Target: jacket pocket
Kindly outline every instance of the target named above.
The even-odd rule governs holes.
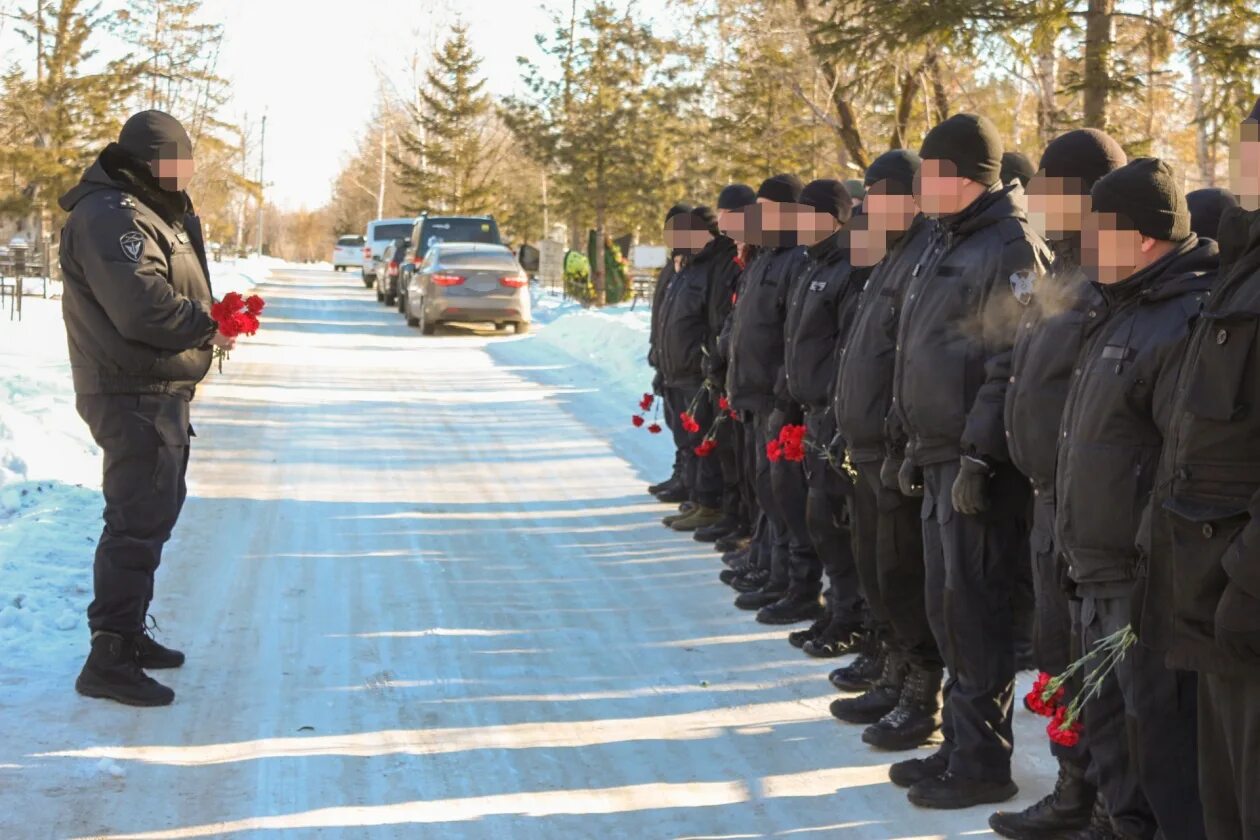
[[[1226,421],[1237,419],[1248,407],[1240,402],[1240,394],[1255,343],[1258,317],[1255,313],[1204,314],[1203,332],[1198,347],[1198,353],[1186,399],[1186,408],[1192,414],[1203,419]]]
[[[1246,501],[1210,500],[1181,497],[1171,497],[1162,504],[1168,515],[1169,536],[1172,546],[1172,574],[1175,609],[1179,619],[1200,625],[1198,631],[1211,637],[1217,605],[1229,580],[1221,561],[1229,547],[1250,520]]]

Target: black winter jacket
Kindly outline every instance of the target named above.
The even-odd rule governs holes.
[[[852,267],[842,231],[809,248],[800,274],[793,282],[785,323],[785,352],[784,379],[788,397],[795,403],[811,411],[827,409],[830,405],[840,344],[848,333],[867,269]]]
[[[1160,453],[1172,408],[1172,396],[1185,343],[1216,272],[1218,257],[1216,243],[1191,236],[1169,255],[1120,284],[1100,287],[1102,307],[1088,310],[1084,343],[1073,371],[1060,429],[1056,476],[1056,543],[1067,559],[1069,575],[1082,593],[1125,589],[1137,579],[1140,569],[1138,542],[1140,525],[1154,486]]]
[[[793,278],[798,275],[805,253],[804,247],[763,249],[744,271],[732,316],[727,376],[727,393],[732,406],[740,411],[769,412],[776,406],[776,386],[781,383],[784,352],[783,326],[786,315],[786,305]]]
[[[1088,281],[1079,263],[1079,239],[1054,242],[1055,259],[1049,273],[1038,279],[1020,319],[1012,356],[1012,373],[1006,395],[1005,424],[1011,462],[1030,481],[1037,494],[1053,493],[1059,428],[1074,367],[1082,346],[1087,323],[1101,311],[1102,300],[1097,287]]]
[[[904,291],[912,269],[928,242],[935,223],[920,215],[871,272],[861,293],[855,317],[838,355],[837,377],[833,387],[833,405],[839,430],[847,445],[852,463],[867,463],[882,460],[887,448],[885,429],[891,403],[898,322]]]
[[[666,263],[658,273],[653,295],[649,326],[649,343],[648,364],[655,369],[659,369],[658,347],[659,343],[661,323],[660,312],[666,293],[675,275],[675,259],[672,251]]]
[[[657,348],[658,367],[667,386],[679,388],[697,387],[705,380],[706,372],[705,359],[716,343],[716,334],[713,330],[710,311],[711,295],[722,293],[714,288],[715,275],[734,262],[735,245],[728,237],[714,239],[701,251],[690,259],[687,265],[670,282],[659,311],[660,325]]]
[[[190,399],[209,369],[212,356],[210,344],[218,329],[210,314],[212,295],[200,224],[184,194],[162,191],[153,177],[112,143],[59,203],[69,214],[61,235],[60,262],[64,283],[62,303],[75,391],[79,394],[175,394]]]
[[[721,243],[719,253],[713,261],[710,273],[707,311],[709,330],[709,339],[706,345],[705,372],[706,378],[710,379],[720,388],[724,386],[727,368],[726,351],[721,342],[721,335],[728,321],[734,305],[742,269],[737,259],[739,249],[735,242],[728,237],[722,236],[717,240]]]
[[[1159,533],[1150,548],[1148,596],[1142,622],[1144,640],[1151,641],[1146,630],[1167,617],[1171,632],[1167,663],[1170,667],[1227,673],[1260,673],[1260,519],[1260,343],[1260,213],[1235,208],[1224,214],[1218,237],[1221,253],[1220,275],[1188,342],[1171,404],[1169,424],[1152,509]],[[1251,644],[1233,644],[1236,633],[1251,634]]]
[[[908,439],[907,456],[920,465],[950,461],[964,454],[998,463],[1007,460],[1003,412],[1010,372],[1011,352],[1020,308],[1013,286],[1043,273],[1050,260],[1047,246],[1026,224],[1022,189],[1016,184],[994,186],[967,209],[938,221],[934,234],[913,270],[900,318],[892,411]]]

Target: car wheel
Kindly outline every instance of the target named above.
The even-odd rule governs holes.
[[[515,322],[515,334],[519,335],[523,335],[528,333],[530,329],[530,322],[524,321]]]
[[[422,302],[419,308],[420,312],[420,316],[418,319],[418,324],[423,335],[432,336],[436,333],[437,324],[428,318],[426,308]]]
[[[378,287],[376,290],[376,298],[379,304],[384,302],[384,295],[382,290]]]
[[[370,289],[374,287],[375,283],[374,279],[370,277],[363,277],[363,282],[366,288]]]
[[[397,309],[399,313],[406,314],[406,298],[404,292],[401,290],[397,296]]]

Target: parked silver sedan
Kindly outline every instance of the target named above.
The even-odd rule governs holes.
[[[521,268],[513,252],[507,246],[476,243],[439,242],[432,245],[418,269],[411,274],[405,297],[405,311],[409,325],[420,327],[424,335],[433,335],[440,324],[447,321],[493,323],[500,328],[511,323],[518,335],[528,331],[531,318],[528,278]]]

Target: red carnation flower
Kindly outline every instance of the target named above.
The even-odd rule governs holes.
[[[640,415],[634,415],[632,418],[632,423],[634,427],[638,428],[644,426],[646,420]]]
[[[766,447],[766,452],[768,460],[772,462],[777,462],[782,459],[782,454],[779,442],[776,440],[767,442]]]
[[[719,398],[718,406],[720,410],[725,412],[730,410],[730,406],[728,398],[723,396]]]
[[[741,419],[737,411],[731,409],[730,414],[731,419],[738,421]]]
[[[700,430],[700,426],[693,416],[689,412],[685,411],[680,413],[680,418],[682,422],[684,431],[688,433],[698,433]]]
[[[649,393],[645,393],[642,398],[639,404],[640,409],[644,411],[649,411],[653,407],[654,401],[654,396]]]
[[[244,308],[246,304],[242,295],[236,292],[229,292],[223,297],[222,302],[229,312],[236,312]]]
[[[698,457],[708,457],[717,447],[716,441],[711,439],[706,439],[693,450]]]
[[[1032,689],[1025,698],[1027,707],[1037,714],[1046,717],[1054,716],[1066,692],[1066,686],[1061,686],[1051,697],[1046,698],[1045,694],[1053,677],[1049,673],[1041,672],[1037,676]]]
[[[1069,721],[1067,707],[1060,706],[1056,710],[1053,718],[1047,727],[1047,734],[1052,742],[1065,747],[1075,747],[1079,742],[1083,728],[1080,722],[1075,720]]]
[[[650,434],[659,434],[662,430],[661,426],[658,423],[654,423],[647,427]]]
[[[248,297],[245,301],[245,306],[249,314],[256,316],[262,313],[266,305],[264,300],[259,296],[255,294]]]

